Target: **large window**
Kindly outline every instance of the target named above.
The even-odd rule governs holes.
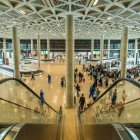
[[[108,47],[108,40],[104,40],[104,49],[107,49]]]
[[[140,39],[138,39],[138,49],[140,49]]]
[[[50,49],[53,50],[64,50],[65,48],[65,40],[50,40]]]
[[[119,58],[120,58],[120,50],[110,50],[110,57]]]
[[[135,40],[129,40],[128,47],[128,49],[135,49]]]
[[[100,40],[94,40],[94,49],[96,50],[100,50]]]
[[[114,49],[112,50],[116,49],[120,49],[121,47],[121,41],[119,40],[111,40],[110,43],[110,49]]]
[[[75,50],[88,50],[86,49],[90,50],[91,48],[91,40],[75,40]]]

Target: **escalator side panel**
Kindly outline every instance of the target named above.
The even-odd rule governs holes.
[[[136,135],[137,139],[140,139],[140,123],[131,123],[127,124],[123,124],[123,126],[128,128]],[[128,130],[128,132],[129,132],[129,131]],[[131,135],[131,134],[130,133],[130,135]]]
[[[97,125],[87,124],[83,124],[83,129],[82,127],[83,131],[83,139],[81,140],[122,140],[121,136],[120,136],[114,127],[110,124],[102,125],[103,124]],[[131,140],[132,139],[127,138],[127,140]]]
[[[50,140],[55,140],[59,139],[58,134],[59,136],[58,132],[59,134],[59,124],[27,124],[22,127],[22,128],[16,136],[15,140],[47,140],[45,139]]]

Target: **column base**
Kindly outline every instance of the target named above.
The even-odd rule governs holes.
[[[65,109],[74,109],[75,108],[74,104],[73,106],[67,106],[66,104]]]

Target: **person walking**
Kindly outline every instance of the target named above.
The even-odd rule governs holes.
[[[127,96],[125,92],[125,90],[123,90],[122,101],[124,105],[127,97]]]
[[[115,89],[113,93],[111,101],[112,101],[112,105],[115,105],[116,104],[117,96],[117,89]]]
[[[108,91],[109,93],[108,99],[111,99],[112,95],[112,88]],[[111,87],[111,84],[110,85]]]
[[[78,70],[77,67],[74,71],[77,73],[75,74],[78,74]]]
[[[85,67],[86,68],[84,63],[83,66],[83,71],[85,71]]]
[[[99,84],[102,88],[103,83],[102,78],[101,76],[99,79]]]
[[[64,87],[64,80],[62,76],[61,78],[61,83],[60,81],[61,87]]]
[[[122,102],[120,102],[119,105],[118,114],[118,116],[119,118],[124,110],[124,106]]]
[[[34,73],[32,71],[31,73],[31,80],[34,80],[35,81]]]
[[[109,83],[108,77],[106,77],[105,80],[105,86],[108,87]]]
[[[85,103],[85,98],[83,93],[79,100],[79,105],[80,103],[79,107],[79,111],[83,111],[84,106],[86,102]]]
[[[99,97],[100,95],[100,91],[97,87],[96,92],[93,98],[95,102]]]
[[[89,94],[90,92],[89,98],[92,97],[93,99],[94,95],[94,94],[96,90],[96,89],[95,85],[93,85],[90,87]]]
[[[51,84],[51,79],[52,79],[50,74],[49,73],[47,77],[48,79],[48,84]]]
[[[40,95],[41,100],[41,104],[42,106],[45,100],[44,97],[44,93],[41,89],[39,96]]]
[[[64,75],[62,78],[61,76],[61,83],[60,81],[61,87],[66,87],[66,80]]]
[[[76,84],[77,80],[77,74],[78,73],[74,72],[74,81]]]
[[[82,81],[82,73],[80,71],[78,77],[79,75],[79,83],[83,82]]]
[[[75,88],[77,92],[77,97],[79,97],[80,88],[81,87],[77,84]]]

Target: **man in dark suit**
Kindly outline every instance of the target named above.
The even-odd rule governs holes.
[[[84,106],[85,102],[85,98],[83,93],[79,100],[79,105],[80,103],[79,108],[80,109],[78,110],[83,111]]]

